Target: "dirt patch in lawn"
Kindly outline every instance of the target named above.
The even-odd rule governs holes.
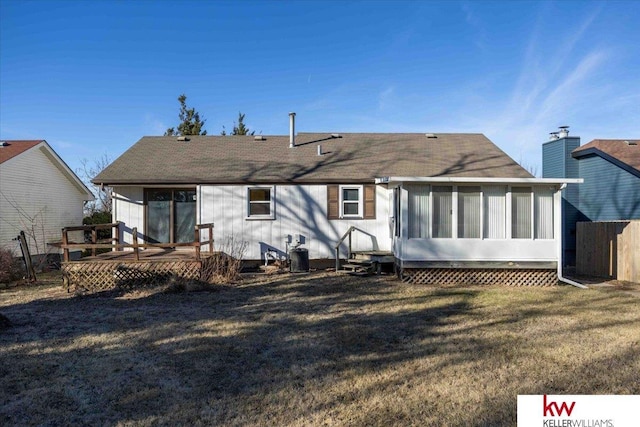
[[[515,425],[516,397],[521,394],[640,394],[640,308],[638,298],[619,290],[579,289],[568,286],[543,288],[475,287],[440,288],[404,284],[389,277],[356,278],[319,273],[300,275],[257,276],[238,285],[213,287],[209,291],[173,293],[160,289],[125,294],[109,293],[77,297],[63,291],[60,284],[12,288],[0,291],[0,310],[13,324],[0,332],[0,423],[7,425],[25,424],[194,425],[274,425],[289,426],[330,425]]]

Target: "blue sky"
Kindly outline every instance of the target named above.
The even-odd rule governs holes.
[[[178,125],[178,95],[186,93],[188,103],[205,117],[208,134],[219,134],[224,124],[229,131],[240,110],[246,114],[245,125],[266,135],[288,134],[288,112],[295,111],[298,132],[478,132],[486,135],[513,158],[541,171],[541,145],[559,125],[571,125],[571,134],[581,136],[583,144],[595,138],[640,138],[640,1],[598,2],[578,1],[539,2],[301,1],[88,1],[32,1],[0,0],[0,139],[46,139],[74,170],[83,158],[91,160],[106,154],[114,159],[144,135],[161,135],[168,127]]]

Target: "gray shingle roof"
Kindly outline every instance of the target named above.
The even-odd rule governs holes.
[[[373,182],[376,177],[390,176],[451,177],[482,177],[527,178],[532,176],[482,134],[437,134],[437,138],[428,138],[423,134],[348,133],[335,138],[326,133],[299,133],[296,137],[296,147],[289,148],[289,136],[266,136],[264,141],[256,141],[253,136],[190,136],[188,141],[178,141],[176,137],[143,137],[94,179],[94,183],[109,185],[127,184],[281,183]],[[322,145],[323,156],[317,156],[317,145]]]

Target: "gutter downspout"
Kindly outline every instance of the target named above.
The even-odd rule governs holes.
[[[563,277],[562,266],[563,268],[563,253],[562,242],[563,238],[562,231],[562,215],[560,214],[556,220],[560,222],[560,226],[558,228],[559,233],[559,237],[557,246],[558,250],[557,276],[559,281],[582,289],[590,289],[584,285],[569,279]],[[562,200],[561,191],[567,187],[566,182],[560,186],[558,192],[560,195],[560,206],[562,206]]]

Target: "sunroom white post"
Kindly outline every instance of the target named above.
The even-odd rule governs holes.
[[[401,259],[405,260],[405,247],[404,243],[408,238],[408,207],[409,201],[408,196],[408,192],[402,185],[399,192],[400,200],[400,234],[401,246],[400,250],[401,254]]]
[[[512,187],[509,185],[506,190],[505,196],[506,200],[505,207],[505,238],[511,241],[512,237]]]
[[[536,223],[535,214],[535,187],[531,186],[530,201],[530,220],[531,240],[535,239],[535,221]]]
[[[459,216],[458,209],[459,209],[458,202],[458,185],[454,185],[452,188],[451,214],[451,228],[452,226],[451,235],[451,239],[458,239],[458,214]]]
[[[196,224],[201,224],[202,222],[202,204],[201,199],[202,201],[201,192],[201,185],[197,185],[196,188]]]
[[[480,189],[480,239],[483,240],[485,239],[484,232],[484,227],[486,219],[485,217],[484,206],[484,186],[481,186]]]

